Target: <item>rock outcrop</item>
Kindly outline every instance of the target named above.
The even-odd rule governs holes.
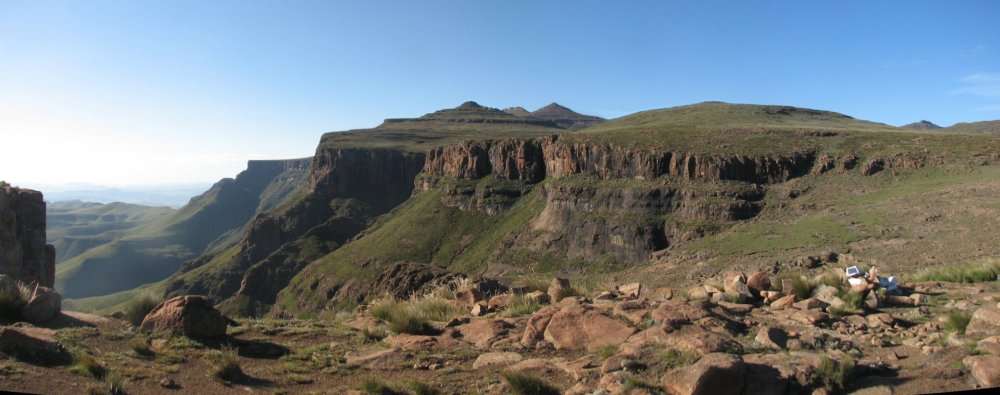
[[[0,182],[0,274],[8,275],[15,280],[26,284],[35,283],[47,287],[53,287],[55,282],[55,250],[53,246],[46,244],[46,211],[42,193],[37,191],[19,188]]]
[[[213,307],[211,301],[203,296],[190,295],[171,298],[159,304],[144,318],[139,329],[144,332],[162,332],[200,338],[217,338],[225,335],[229,320],[227,319]]]

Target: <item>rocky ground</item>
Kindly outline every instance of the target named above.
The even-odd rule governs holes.
[[[923,393],[1000,386],[1000,284],[994,281],[975,284],[932,282],[905,284],[906,296],[858,299],[830,277],[778,279],[759,272],[748,276],[732,275],[719,284],[696,285],[688,289],[647,289],[637,282],[583,296],[566,281],[557,279],[544,291],[530,287],[506,287],[495,282],[456,281],[429,294],[407,300],[381,299],[350,314],[340,313],[321,320],[241,319],[230,322],[197,298],[173,299],[150,313],[139,328],[120,318],[63,312],[54,320],[38,327],[23,322],[0,326],[0,389],[36,393],[345,393],[426,393],[711,394]]]

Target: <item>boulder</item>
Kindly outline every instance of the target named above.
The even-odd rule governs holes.
[[[798,310],[793,313],[791,317],[793,319],[800,322],[811,325],[815,325],[829,320],[829,315],[821,311],[817,310]]]
[[[704,289],[706,288],[699,286],[690,288],[687,293],[688,299],[695,301],[702,300],[706,300],[710,297],[709,293]]]
[[[460,302],[471,308],[473,306],[477,303],[483,300],[483,295],[479,288],[474,286],[468,288],[459,290],[455,292],[455,299]]]
[[[672,288],[661,287],[654,290],[654,295],[658,298],[662,300],[671,300],[674,294]]]
[[[839,291],[837,288],[822,284],[814,289],[811,296],[815,299],[834,307],[839,307],[844,305],[844,301],[838,297]]]
[[[775,300],[769,305],[773,308],[788,308],[793,307],[796,300],[795,295],[786,295]]]
[[[992,354],[1000,356],[1000,336],[992,336],[979,341],[977,344],[976,350],[982,353]]]
[[[547,295],[548,294],[552,303],[556,303],[560,301],[562,297],[569,293],[571,289],[570,283],[568,279],[558,277],[554,277],[547,291]]]
[[[762,326],[758,332],[757,336],[755,337],[755,341],[763,347],[779,350],[784,350],[787,346],[788,335],[780,328]]]
[[[746,285],[754,295],[759,295],[765,291],[769,291],[771,287],[771,282],[768,274],[764,272],[757,272],[750,275],[747,280]]]
[[[613,312],[616,316],[622,317],[628,320],[635,325],[639,325],[642,321],[648,317],[650,313],[645,302],[642,300],[631,300],[627,301],[621,302],[615,305]]]
[[[588,306],[580,304],[573,304],[562,308],[559,312],[553,315],[544,332],[544,339],[554,345],[556,349],[581,350],[595,351],[601,347],[611,344],[616,345],[623,342],[637,330],[623,321],[608,316]]]
[[[673,300],[661,303],[659,307],[651,313],[651,318],[656,321],[662,322],[665,327],[672,328],[678,328],[704,318],[711,316],[710,305],[704,301],[697,301],[685,302]]]
[[[525,297],[526,299],[531,300],[540,304],[546,304],[550,303],[550,296],[544,292],[538,291],[534,291],[526,294]]]
[[[382,341],[385,343],[402,350],[412,351],[432,348],[437,342],[437,338],[433,336],[415,335],[403,333],[387,337]]]
[[[492,343],[507,335],[514,325],[506,320],[502,319],[479,319],[465,325],[461,325],[456,328],[462,339],[481,348],[489,347]]]
[[[635,283],[631,283],[617,286],[615,290],[617,294],[628,299],[634,299],[638,298],[641,292],[642,287],[640,283],[636,282]]]
[[[803,310],[822,310],[829,306],[829,304],[818,299],[814,298],[809,298],[795,303],[794,302],[793,307]]]
[[[514,299],[514,295],[510,293],[505,293],[494,296],[489,299],[488,306],[491,310],[502,310],[507,308],[511,303]]]
[[[547,306],[534,313],[525,323],[525,327],[520,342],[524,347],[534,347],[538,342],[543,340],[544,332],[553,315],[562,308],[559,306]]]
[[[34,324],[41,324],[49,321],[58,316],[61,310],[61,295],[51,288],[40,286],[36,286],[29,301],[22,307],[21,312],[22,317],[27,321]]]
[[[54,339],[55,332],[49,329],[33,327],[0,327],[0,353],[12,355],[24,360],[48,362],[62,362],[66,354],[61,344]]]
[[[229,320],[216,310],[208,298],[204,296],[194,295],[187,295],[174,297],[159,304],[144,318],[139,329],[144,332],[160,332],[176,334],[199,338],[212,338],[225,336]]]
[[[893,306],[913,307],[918,305],[914,299],[910,297],[906,296],[896,295],[886,295],[885,300],[886,303]]]
[[[519,362],[523,359],[522,355],[515,352],[490,352],[486,353],[480,354],[473,364],[473,369],[494,368],[502,368]]]
[[[741,393],[745,395],[783,395],[787,393],[789,386],[790,378],[793,374],[771,365],[767,364],[750,363],[745,360],[745,382]]]
[[[867,315],[866,320],[867,326],[873,328],[884,327],[882,328],[892,327],[895,321],[892,316],[886,313],[879,313],[875,314]]]
[[[747,285],[745,276],[741,274],[735,275],[727,279],[725,286],[725,291],[726,293],[734,296],[739,303],[743,303],[752,300],[754,294]]]
[[[743,303],[731,303],[723,301],[716,303],[727,311],[734,314],[738,314],[742,315],[750,313],[753,309],[755,305]]]
[[[993,308],[984,307],[976,310],[973,314],[966,329],[967,336],[988,336],[995,335],[1000,332],[1000,310]]]
[[[474,304],[470,311],[470,315],[474,317],[478,317],[486,315],[489,311],[489,307],[487,307],[486,303],[481,301]]]
[[[697,362],[692,365],[667,372],[661,379],[662,386],[668,393],[678,395],[737,395],[741,393],[744,381],[745,366],[741,358],[728,354],[717,353],[704,356]]]
[[[963,359],[963,363],[970,372],[980,386],[989,388],[996,387],[1000,387],[1000,356],[992,355],[985,355],[983,356],[970,356]]]

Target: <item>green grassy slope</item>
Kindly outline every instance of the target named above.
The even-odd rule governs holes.
[[[289,192],[304,182],[305,169],[283,170],[264,161],[242,173],[235,179],[224,179],[180,209],[163,216],[158,220],[130,230],[125,236],[91,249],[57,266],[56,286],[65,297],[70,299],[103,295],[130,289],[140,285],[164,279],[176,271],[183,261],[195,258],[208,249],[218,244],[217,240],[244,226],[255,214],[280,204],[285,199],[293,195]]]
[[[401,260],[430,263],[474,275],[496,266],[506,266],[516,272],[570,272],[591,275],[613,271],[617,278],[632,278],[650,284],[681,285],[702,277],[717,275],[735,263],[766,268],[774,264],[789,266],[799,257],[831,250],[877,259],[890,269],[959,261],[1000,253],[999,224],[987,222],[1000,213],[988,196],[1000,190],[1000,167],[978,165],[1000,151],[1000,139],[981,136],[915,133],[830,112],[785,107],[706,103],[630,115],[559,138],[559,144],[591,143],[695,153],[760,155],[810,151],[815,157],[857,155],[860,163],[851,170],[814,173],[784,183],[762,186],[766,192],[760,214],[747,221],[721,224],[692,224],[713,229],[706,237],[677,241],[645,262],[617,262],[605,259],[569,259],[544,248],[532,250],[531,239],[544,240],[530,225],[546,206],[538,191],[545,186],[560,185],[586,190],[648,189],[678,182],[667,177],[655,180],[603,180],[576,176],[542,182],[499,217],[442,205],[442,189],[419,193],[384,217],[359,238],[306,267],[279,296],[278,311],[310,317],[325,309],[345,308],[364,297],[365,283],[375,278],[384,265]],[[896,166],[868,176],[861,174],[862,163],[878,158]],[[697,182],[680,186],[686,190],[712,190],[726,187],[715,182]],[[471,183],[477,187],[497,181],[489,177]],[[668,218],[638,218],[642,221],[674,221]],[[991,231],[973,235],[976,227]],[[974,221],[972,212],[983,216]],[[580,212],[581,217],[598,215]],[[559,240],[557,234],[546,240]]]
[[[129,232],[137,228],[161,220],[175,211],[166,207],[154,207],[116,202],[107,204],[72,201],[48,202],[46,215],[47,225],[47,241],[56,247],[56,255],[57,264],[72,258],[90,249],[123,237]]]
[[[989,121],[965,123],[959,123],[949,127],[941,129],[941,131],[956,133],[980,134],[996,136],[1000,136],[1000,120],[995,121]]]

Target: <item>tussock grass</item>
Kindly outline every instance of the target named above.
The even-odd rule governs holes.
[[[374,317],[386,321],[391,331],[397,333],[405,333],[417,335],[437,334],[437,330],[430,325],[430,321],[446,321],[466,313],[438,296],[429,295],[421,297],[413,297],[405,300],[401,300],[389,297],[383,297],[372,302],[369,307],[369,312]]]
[[[138,356],[148,358],[154,356],[155,354],[150,347],[150,343],[148,338],[144,336],[137,336],[131,340],[129,344],[130,349]]]
[[[124,395],[128,393],[126,387],[127,379],[119,373],[111,372],[106,375],[101,386],[101,387],[89,389],[88,393],[92,395]]]
[[[637,390],[646,390],[653,393],[659,393],[663,390],[658,386],[644,381],[641,377],[631,374],[625,374],[624,377],[623,388],[623,393],[630,394]]]
[[[816,286],[816,284],[803,276],[796,273],[793,273],[782,276],[781,281],[786,281],[790,283],[791,287],[790,292],[800,300],[809,298]]]
[[[229,348],[224,349],[206,354],[206,358],[210,359],[213,362],[214,368],[212,373],[213,377],[221,381],[229,383],[237,381],[245,377],[245,375],[240,365],[237,352],[233,349]]]
[[[512,394],[517,395],[557,395],[561,393],[559,389],[542,379],[525,373],[508,371],[501,374],[509,386]]]
[[[408,383],[408,387],[414,395],[439,395],[441,392],[430,385],[422,381],[414,379]]]
[[[945,317],[944,328],[947,330],[955,332],[960,334],[964,334],[968,325],[972,318],[972,314],[968,312],[959,310],[948,312]]]
[[[946,268],[924,270],[918,273],[916,277],[916,281],[937,281],[961,283],[973,283],[997,281],[1000,277],[1000,260],[994,259],[988,259],[982,262]]]
[[[696,353],[688,352],[682,352],[674,349],[670,349],[660,355],[660,362],[663,366],[665,371],[675,368],[687,366],[697,361],[699,357]]]
[[[511,302],[503,312],[503,315],[510,317],[516,317],[529,315],[541,309],[542,304],[535,300],[520,294],[516,294],[513,298]]]
[[[99,380],[104,378],[107,372],[106,368],[89,353],[81,350],[74,355],[74,364],[69,370],[73,373],[84,376],[88,376]]]
[[[617,353],[617,345],[613,344],[607,344],[602,346],[597,350],[597,354],[602,360],[611,357]]]
[[[0,287],[0,317],[19,318],[23,307],[31,298],[33,290],[30,286],[19,282],[15,282],[13,287]]]
[[[836,391],[844,389],[854,377],[855,373],[855,363],[852,359],[846,358],[838,362],[824,356],[814,372],[814,378],[818,383],[823,385],[827,390]]]
[[[838,296],[839,298],[844,301],[844,305],[836,307],[832,306],[827,310],[830,314],[838,317],[847,315],[860,314],[864,312],[865,303],[864,293],[853,291],[848,288],[842,289]]]
[[[160,303],[149,296],[144,296],[131,302],[125,307],[124,314],[124,320],[125,320],[134,326],[139,326],[147,315]]]
[[[374,377],[368,377],[363,381],[361,387],[358,389],[363,393],[371,395],[406,395],[406,393],[395,389],[385,382]]]

